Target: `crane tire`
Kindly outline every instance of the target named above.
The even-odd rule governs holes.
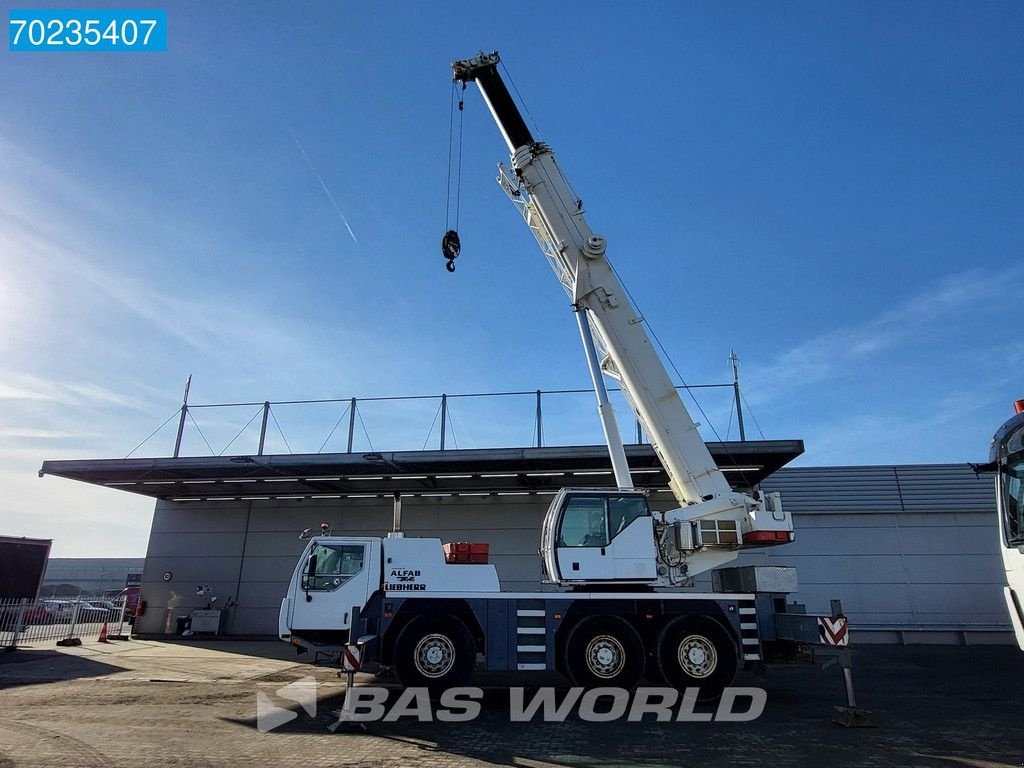
[[[455,616],[445,614],[438,616],[421,615],[413,619],[400,631],[395,644],[393,664],[398,679],[405,687],[425,687],[435,691],[464,684],[472,674],[476,661],[476,648],[471,634],[465,623]]]
[[[617,687],[631,690],[639,683],[644,671],[646,655],[641,637],[634,627],[620,616],[601,615],[585,618],[571,630],[566,641],[564,652],[565,666],[573,683],[586,688],[601,687]]]
[[[659,633],[656,642],[656,660],[661,674],[669,685],[681,691],[690,688],[699,688],[698,701],[705,702],[719,700],[726,686],[731,683],[736,673],[738,656],[736,646],[728,631],[717,620],[704,616],[680,616],[667,623]]]

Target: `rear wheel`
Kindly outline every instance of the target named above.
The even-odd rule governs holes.
[[[434,617],[423,615],[411,620],[400,632],[396,642],[394,654],[394,669],[401,683],[407,687],[427,687],[435,690],[462,685],[472,674],[476,658],[475,647],[471,633],[461,620],[451,615]]]
[[[724,688],[732,682],[737,668],[737,654],[736,647],[729,633],[716,621],[707,617],[682,616],[670,621],[660,632],[657,640],[656,655],[659,670],[668,684],[680,690],[690,687],[699,688],[698,701],[714,701],[721,697]]]
[[[572,680],[576,685],[587,687],[611,686],[632,689],[637,685],[644,671],[645,655],[643,643],[637,631],[624,619],[613,616],[596,616],[584,620],[571,630],[566,643],[564,658],[566,667]]]

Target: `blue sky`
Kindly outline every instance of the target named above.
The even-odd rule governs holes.
[[[976,461],[1024,388],[1016,306],[1024,284],[1020,217],[1024,184],[1024,9],[1016,3],[514,3],[168,3],[168,52],[157,54],[0,54],[0,482],[0,533],[54,537],[58,555],[143,554],[153,505],[141,497],[34,475],[43,459],[124,456],[178,407],[185,374],[193,373],[193,403],[586,387],[586,371],[568,304],[527,230],[492,178],[506,150],[477,93],[466,93],[459,271],[447,274],[437,245],[443,232],[451,59],[498,48],[533,116],[587,205],[590,225],[609,239],[611,258],[687,382],[727,382],[729,349],[738,349],[749,407],[767,438],[804,438],[807,465]],[[455,402],[454,419],[461,445],[525,444],[532,438],[531,402]],[[366,409],[366,428],[376,449],[419,448],[437,404]],[[553,400],[545,415],[548,442],[600,439],[589,397]],[[316,451],[341,411],[328,406],[276,411],[293,451]],[[198,411],[203,432],[219,452],[252,414],[248,409]],[[735,434],[726,393],[708,393],[700,401],[719,434]],[[170,425],[135,455],[168,455],[174,438]],[[190,425],[184,452],[210,453]],[[351,227],[351,235],[317,178],[318,173]],[[251,428],[231,450],[253,450]]]

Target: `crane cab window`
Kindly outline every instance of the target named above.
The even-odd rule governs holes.
[[[605,497],[600,496],[570,496],[563,510],[559,535],[559,545],[567,547],[605,547],[632,522],[639,517],[650,515],[646,498],[639,496]]]
[[[309,591],[334,591],[363,569],[365,547],[361,545],[323,545],[317,544],[312,550],[306,564],[302,580],[302,589]],[[315,572],[310,574],[312,555],[316,555]]]
[[[625,497],[611,497],[607,499],[609,527],[612,539],[638,517],[645,516],[650,514],[646,498],[633,496]]]

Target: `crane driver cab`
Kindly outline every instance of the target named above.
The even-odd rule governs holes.
[[[545,517],[542,535],[542,551],[546,581],[564,584],[610,581],[649,584],[657,578],[653,520],[646,496],[643,492],[601,489],[566,489],[561,490],[554,498]]]

